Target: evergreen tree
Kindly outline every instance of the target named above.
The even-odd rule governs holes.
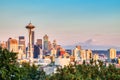
[[[0,80],[45,80],[46,78],[45,72],[37,69],[39,68],[33,64],[31,67],[29,63],[25,63],[19,64],[17,61],[17,53],[11,52],[10,52],[6,49],[2,49],[0,46]]]

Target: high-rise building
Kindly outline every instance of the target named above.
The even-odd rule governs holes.
[[[86,49],[86,60],[88,60],[92,59],[92,50],[88,49],[87,51]]]
[[[80,60],[80,54],[81,46],[76,46],[76,47],[73,51],[73,56],[75,57],[75,61]]]
[[[22,49],[20,48],[18,52],[18,59],[23,59],[23,56],[26,54],[24,54]]]
[[[86,50],[82,50],[81,49],[80,54],[82,60],[86,60]]]
[[[35,58],[39,58],[40,53],[40,49],[38,45],[34,45],[34,53],[33,57]]]
[[[116,57],[116,50],[112,48],[110,48],[109,51],[109,59],[115,59]]]
[[[41,54],[42,56],[42,39],[37,39],[36,45],[34,45],[34,58],[39,58],[40,56]]]
[[[38,45],[42,50],[42,39],[37,39],[36,45]]]
[[[23,36],[19,36],[19,49],[21,49],[25,55],[26,51],[25,40],[25,37]]]
[[[48,42],[49,44],[48,38],[50,38],[46,35],[43,37],[44,41],[44,49],[45,51],[48,50]]]
[[[17,52],[18,54],[18,41],[15,39],[9,38],[7,44],[8,42],[8,50],[13,52]]]

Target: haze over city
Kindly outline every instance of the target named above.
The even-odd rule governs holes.
[[[28,40],[28,32],[25,28],[26,25],[31,21],[34,26],[36,27],[35,30],[35,38],[43,38],[43,37],[46,33],[50,38],[52,40],[56,39],[59,44],[63,46],[66,46],[71,47],[71,45],[75,45],[79,44],[84,46],[87,47],[95,49],[95,48],[100,49],[105,49],[113,47],[120,50],[120,5],[120,1],[118,0],[71,0],[1,0],[0,3],[0,30],[0,41],[4,41],[8,40],[9,37],[17,38],[18,36],[23,35],[27,38],[25,39]]]

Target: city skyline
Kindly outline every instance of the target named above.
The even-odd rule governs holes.
[[[83,44],[90,46],[96,45],[109,48],[111,47],[115,47],[120,49],[120,31],[119,33],[120,27],[120,22],[119,24],[120,18],[120,1],[116,0],[103,0],[99,1],[95,0],[19,0],[15,0],[8,1],[10,0],[5,0],[0,2],[0,12],[1,10],[0,17],[1,17],[0,22],[1,27],[0,32],[1,32],[0,37],[0,41],[7,41],[9,37],[13,37],[14,38],[20,36],[25,36],[25,38],[28,42],[28,33],[25,27],[29,22],[30,20],[35,27],[36,27],[35,32],[35,40],[41,38],[41,40],[46,33],[49,36],[51,41],[55,39],[56,39],[59,44],[64,46],[78,44]]]

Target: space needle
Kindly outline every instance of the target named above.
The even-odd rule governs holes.
[[[29,61],[32,62],[33,56],[32,43],[32,31],[35,27],[36,26],[32,25],[31,21],[26,27],[27,31],[28,29],[29,34],[29,38],[28,51],[28,56],[29,54],[28,58],[29,56]]]

